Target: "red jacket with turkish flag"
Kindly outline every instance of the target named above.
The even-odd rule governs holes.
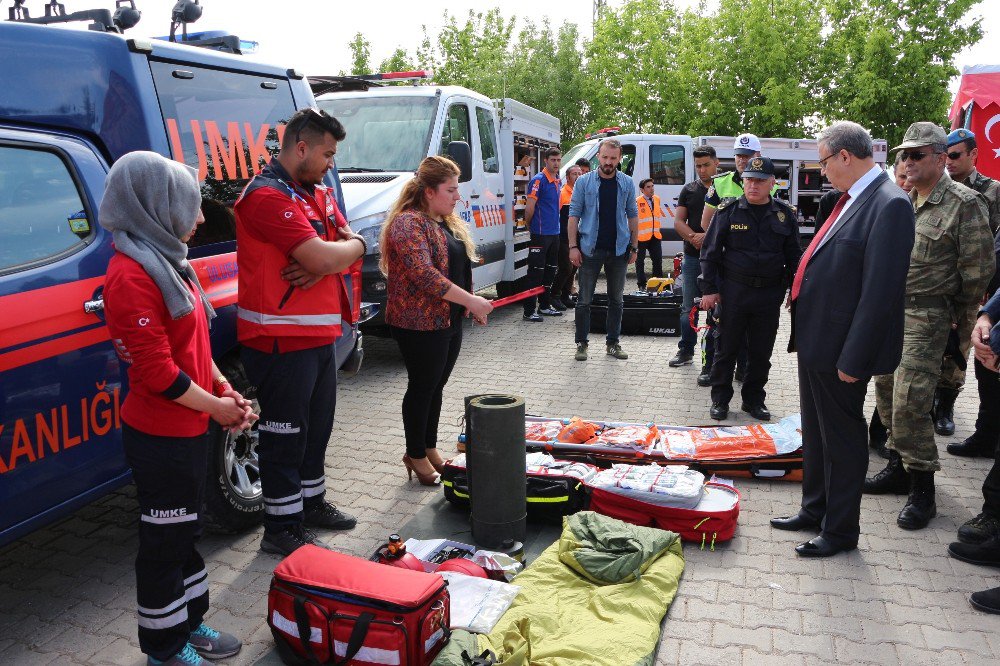
[[[106,323],[118,356],[127,366],[129,388],[122,407],[122,420],[130,426],[149,435],[173,437],[195,437],[207,432],[208,414],[179,405],[175,400],[194,383],[212,393],[212,360],[207,317],[196,288],[188,285],[195,305],[191,313],[178,319],[173,319],[156,284],[139,263],[118,251],[109,262],[104,291]]]

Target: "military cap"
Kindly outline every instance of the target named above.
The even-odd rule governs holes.
[[[753,155],[761,150],[761,144],[759,139],[756,135],[749,133],[744,133],[736,137],[734,144],[734,154],[739,155]]]
[[[945,146],[947,140],[947,136],[943,128],[934,123],[923,121],[911,124],[906,131],[904,135],[902,144],[891,149],[893,151],[911,148],[921,147],[930,145]]]
[[[742,174],[742,178],[752,178],[765,179],[774,175],[774,167],[772,161],[766,157],[753,157],[749,162]]]
[[[954,130],[947,135],[947,146],[950,147],[954,145],[971,139],[975,144],[975,134],[970,130],[963,128]]]

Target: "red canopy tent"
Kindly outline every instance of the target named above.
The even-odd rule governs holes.
[[[963,127],[971,130],[975,133],[979,150],[977,168],[981,173],[996,179],[1000,179],[1000,126],[1000,85],[1000,65],[975,65],[964,67],[959,89],[949,114],[953,129]]]

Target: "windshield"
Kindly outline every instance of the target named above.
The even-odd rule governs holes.
[[[339,120],[346,129],[346,139],[338,145],[336,162],[340,172],[363,171],[416,171],[421,160],[426,156],[438,99],[434,96],[390,97],[332,97],[316,101],[319,107]]]
[[[563,170],[574,164],[580,157],[584,157],[594,144],[591,140],[577,145],[572,148],[563,156],[562,161]]]

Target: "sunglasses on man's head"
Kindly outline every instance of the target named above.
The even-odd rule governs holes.
[[[916,162],[933,153],[929,152],[919,151],[911,152],[907,151],[903,151],[900,159],[904,162],[908,160],[911,161]]]

